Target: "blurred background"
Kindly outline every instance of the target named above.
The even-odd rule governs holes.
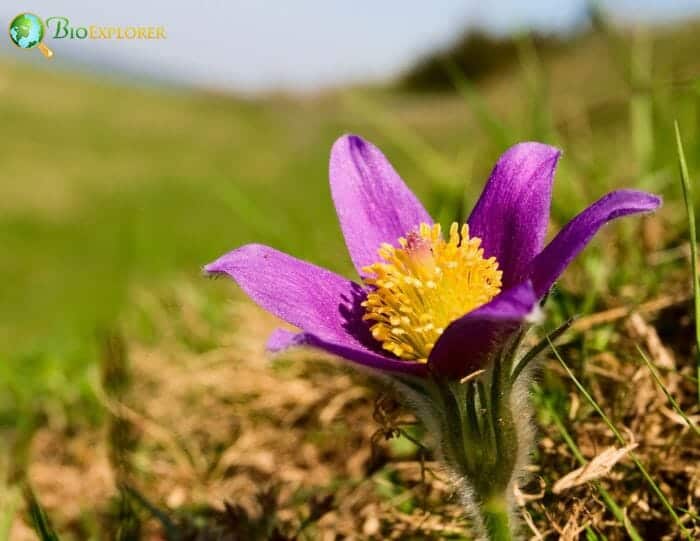
[[[67,17],[72,26],[164,26],[165,40],[56,39],[50,26],[43,41],[55,54],[49,61],[36,49],[20,50],[5,36],[0,39],[0,419],[2,463],[10,479],[24,476],[37,453],[49,456],[76,434],[100,434],[110,419],[108,370],[123,370],[119,351],[149,348],[164,352],[164,374],[177,363],[167,341],[200,356],[238,342],[241,327],[259,349],[274,321],[231,304],[240,297],[232,285],[204,280],[200,266],[242,243],[261,242],[352,276],[327,186],[328,153],[335,138],[354,131],[380,146],[412,189],[443,224],[467,216],[496,158],[515,141],[538,140],[563,148],[552,212],[552,232],[606,191],[625,186],[663,193],[666,207],[652,220],[616,224],[580,257],[552,304],[552,320],[624,304],[635,304],[669,291],[687,290],[687,222],[679,179],[673,121],[679,122],[691,175],[697,170],[700,148],[700,3],[696,0],[473,2],[256,2],[148,3],[126,0],[106,4],[53,0],[11,1],[0,4],[0,19],[7,26],[17,13]],[[66,514],[78,540],[101,530],[99,519],[85,519],[78,511]],[[47,429],[57,437],[36,450],[36,435]]]

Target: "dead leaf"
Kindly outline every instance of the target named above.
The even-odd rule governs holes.
[[[564,476],[555,483],[552,489],[553,494],[558,494],[566,490],[606,476],[610,472],[614,465],[631,451],[638,446],[635,442],[620,449],[612,447],[605,450],[588,463]]]
[[[654,326],[646,322],[639,313],[632,313],[627,321],[627,328],[633,338],[644,341],[646,348],[650,353],[655,365],[661,368],[668,369],[675,369],[676,363],[672,354],[663,344]]]

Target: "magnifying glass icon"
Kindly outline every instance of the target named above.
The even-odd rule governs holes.
[[[49,60],[53,55],[53,51],[42,42],[45,34],[45,27],[41,18],[31,13],[23,13],[16,16],[11,22],[9,26],[9,35],[12,42],[18,47],[24,49],[29,49],[37,47],[42,54]]]

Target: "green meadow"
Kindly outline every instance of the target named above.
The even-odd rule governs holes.
[[[8,470],[30,468],[29,442],[34,431],[53,426],[68,432],[103,426],[108,416],[95,390],[104,336],[121,332],[127,342],[157,343],[158,328],[139,308],[143,291],[161,299],[183,283],[198,294],[203,321],[218,331],[189,343],[192,351],[204,353],[218,348],[217,337],[237,332],[226,311],[233,299],[243,299],[229,283],[204,279],[200,267],[227,251],[247,242],[260,242],[352,276],[327,184],[328,158],[332,143],[341,133],[356,132],[377,144],[442,225],[467,216],[496,158],[512,143],[536,139],[564,149],[556,178],[551,234],[603,193],[622,186],[662,193],[665,207],[652,218],[629,219],[606,228],[574,264],[550,300],[548,329],[574,314],[588,315],[618,307],[633,307],[655,298],[691,292],[688,220],[680,181],[673,123],[678,120],[691,181],[697,179],[700,162],[700,66],[696,23],[681,27],[631,31],[602,30],[579,38],[551,54],[541,55],[526,36],[518,41],[517,62],[478,81],[468,81],[449,60],[444,66],[453,88],[423,92],[397,84],[341,89],[303,97],[272,95],[248,98],[211,91],[185,89],[0,61],[0,429]],[[698,413],[692,399],[691,301],[680,306],[680,315],[660,317],[659,334],[676,356],[678,371],[687,374],[682,406]],[[583,367],[588,354],[621,347],[622,326],[614,322],[585,331],[571,339],[577,373],[590,383]],[[549,375],[540,381],[541,424],[569,411],[565,384]],[[86,519],[81,531],[99,539],[99,528]],[[687,495],[676,497],[677,507],[689,506]],[[700,187],[695,187],[694,206],[700,202]]]

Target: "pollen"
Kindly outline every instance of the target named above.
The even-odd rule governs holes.
[[[399,248],[383,243],[378,251],[380,261],[364,268],[364,281],[371,289],[362,305],[365,309],[364,320],[372,323],[370,329],[373,338],[380,342],[383,348],[402,359],[425,362],[437,340],[451,322],[489,301],[501,291],[502,275],[495,258],[485,258],[480,238],[470,238],[468,225],[451,224],[449,238],[445,241],[439,224],[431,225],[423,223],[417,229],[398,239]]]

